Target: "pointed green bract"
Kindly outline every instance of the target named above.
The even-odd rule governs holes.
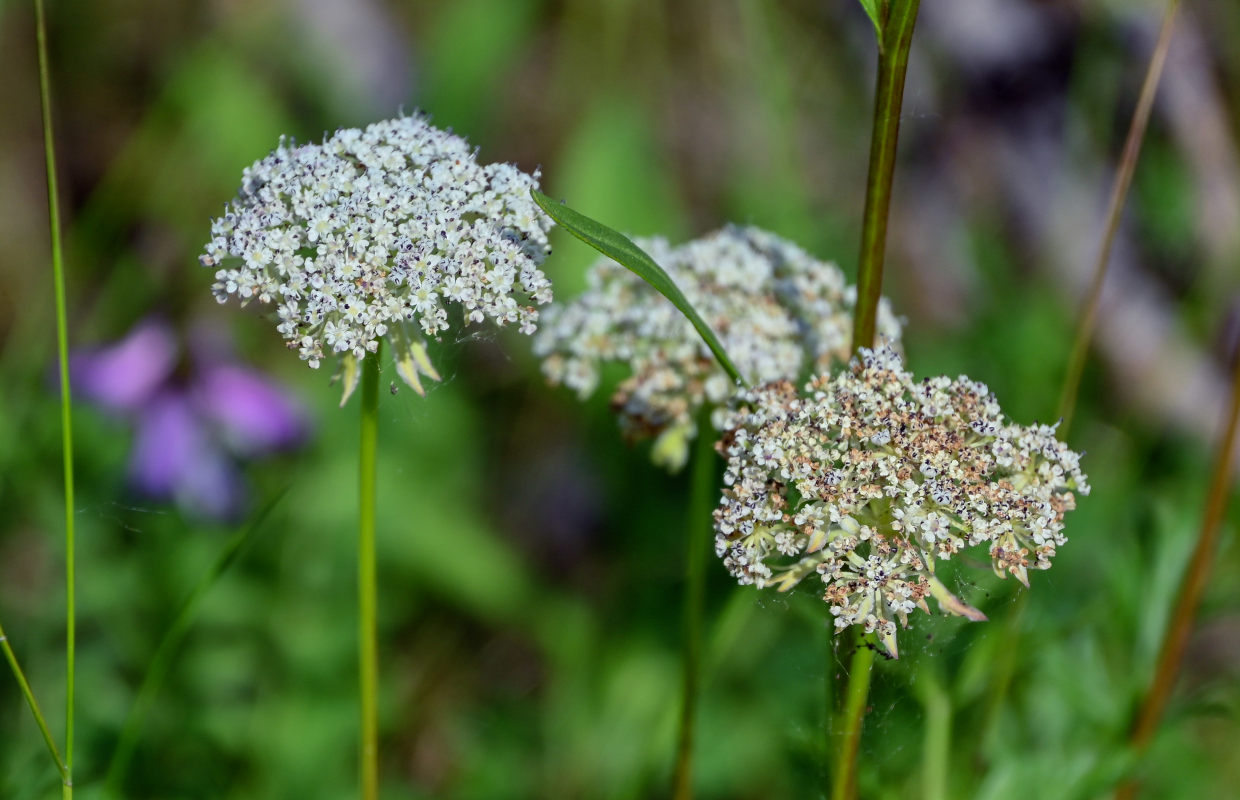
[[[693,325],[722,367],[737,385],[746,385],[746,381],[726,353],[716,335],[691,305],[667,273],[643,250],[622,234],[535,190],[531,190],[532,198],[553,220],[579,239],[636,274],[671,302]]]
[[[431,362],[427,353],[425,344],[412,340],[410,341],[409,352],[413,361],[419,371],[433,380],[438,381],[442,379]]]
[[[425,396],[425,390],[419,376],[424,375],[435,381],[441,380],[440,376],[431,363],[424,344],[408,334],[401,326],[397,326],[392,333],[393,344],[395,352],[397,374],[421,396]]]
[[[929,589],[931,596],[935,598],[942,610],[956,616],[962,616],[972,621],[987,621],[985,614],[979,610],[967,604],[947,589],[937,577],[931,576],[929,580]]]
[[[857,0],[866,12],[873,24],[875,29],[876,37],[880,53],[883,51],[883,36],[880,6],[880,0]]]
[[[359,384],[361,376],[358,359],[351,353],[347,353],[341,357],[340,373],[343,389],[339,407],[343,408]]]
[[[425,396],[425,389],[422,384],[410,351],[406,350],[398,354],[396,362],[396,369],[398,374],[402,379],[408,385],[420,396]]]

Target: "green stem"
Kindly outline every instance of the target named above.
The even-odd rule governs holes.
[[[359,453],[359,538],[358,542],[359,612],[359,672],[361,717],[360,766],[361,797],[365,800],[377,800],[379,791],[377,706],[378,702],[377,595],[375,540],[376,516],[376,463],[378,418],[379,352],[364,357],[362,365],[361,414]]]
[[[104,797],[121,797],[120,789],[136,746],[141,725],[158,694],[177,648],[192,624],[201,601],[219,578],[239,556],[245,544],[287,492],[285,488],[265,504],[247,525],[234,534],[182,604],[180,609],[158,645],[121,732],[107,771],[104,786]]]
[[[702,649],[706,561],[711,545],[713,494],[716,489],[716,461],[713,432],[707,419],[703,418],[698,427],[698,438],[693,458],[686,543],[682,700],[677,743],[677,757],[673,780],[673,799],[690,800],[693,796],[693,757],[695,722],[700,687],[701,655]]]
[[[824,679],[823,728],[827,733],[822,763],[823,785],[828,787],[835,768],[832,762],[832,754],[836,749],[836,740],[840,737],[836,727],[839,723],[837,660],[837,636],[832,619],[828,619],[824,627],[825,639]]]
[[[1096,321],[1112,248],[1136,165],[1169,46],[1179,0],[1168,0],[1159,35],[1130,125],[1110,197],[1105,230],[1095,266],[1091,285],[1082,310],[1066,371],[1059,404],[1059,414],[1062,420],[1059,433],[1065,439],[1074,415],[1078,392]]]
[[[1174,610],[1162,644],[1154,676],[1132,730],[1131,741],[1134,750],[1139,756],[1147,749],[1160,722],[1175,682],[1211,570],[1218,545],[1219,535],[1229,500],[1238,422],[1240,418],[1240,359],[1236,360],[1234,370],[1232,394],[1223,436],[1219,442],[1200,534],[1182,583]],[[1130,781],[1119,789],[1117,798],[1131,798],[1135,796],[1136,784]]]
[[[879,10],[882,29],[870,156],[858,273],[858,285],[853,334],[853,350],[873,346],[876,332],[877,310],[881,294],[889,212],[908,55],[920,0],[887,0]]]
[[[910,47],[920,0],[883,0],[879,10],[879,52],[870,158],[864,211],[852,345],[853,352],[874,345],[878,307],[882,291],[882,279],[892,187],[897,151],[900,118]],[[868,642],[861,642],[854,653],[845,688],[843,716],[843,742],[836,762],[831,797],[835,800],[850,800],[856,793],[856,761],[875,654]],[[826,683],[828,719],[833,717],[832,701],[833,687],[829,663]],[[831,738],[833,725],[827,729]]]
[[[69,374],[66,294],[53,129],[51,112],[49,59],[47,53],[46,19],[42,0],[35,0],[37,42],[49,214],[61,396],[62,455],[65,493],[66,607],[66,712],[64,769],[62,773],[63,797],[73,798],[72,773],[74,742],[76,619],[75,608],[75,549],[73,448],[70,381]]]
[[[836,766],[831,796],[832,800],[853,800],[856,796],[857,760],[875,653],[869,642],[862,641],[854,652],[851,663],[845,691],[844,722],[843,740]]]
[[[925,715],[924,728],[922,780],[924,800],[945,800],[948,796],[947,790],[951,735],[951,705],[950,698],[937,673],[924,667],[918,682]]]
[[[58,750],[39,706],[25,675],[18,662],[5,633],[0,626],[0,647],[3,651],[6,658],[39,728],[47,748],[55,763],[63,785],[71,786],[69,772]]]

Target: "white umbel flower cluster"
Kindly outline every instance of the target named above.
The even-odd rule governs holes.
[[[788,590],[812,573],[821,576],[837,631],[854,624],[877,634],[892,657],[897,656],[895,619],[907,626],[907,615],[916,607],[928,611],[925,596],[934,596],[944,610],[978,620],[986,617],[952,595],[935,576],[935,564],[969,548],[985,548],[998,575],[1012,574],[1028,587],[1027,569],[1048,569],[1058,546],[1065,543],[1063,514],[1075,507],[1074,491],[1087,495],[1090,489],[1079,467],[1079,456],[1055,437],[1056,426],[1021,426],[1006,420],[988,387],[963,377],[913,380],[895,351],[886,346],[865,351],[839,376],[814,378],[800,394],[791,382],[776,382],[742,393],[719,448],[727,460],[722,504],[715,512],[716,552],[740,583]]]
[[[435,337],[448,328],[448,304],[460,305],[467,323],[489,319],[533,333],[539,314],[533,305],[551,302],[551,285],[539,268],[549,249],[546,233],[553,223],[529,197],[538,180],[509,164],[479,165],[467,141],[414,115],[380,122],[363,129],[340,130],[320,144],[294,145],[282,140],[276,150],[244,171],[240,194],[212,224],[212,238],[199,261],[216,270],[213,291],[221,303],[232,297],[276,306],[281,335],[313,369],[332,353],[344,356],[347,397],[358,360],[378,350],[381,339],[391,340],[400,376],[421,394],[420,373],[438,379],[425,351],[423,336]]]
[[[622,362],[631,370],[612,400],[627,434],[660,436],[653,450],[655,460],[675,469],[686,461],[689,441],[696,434],[695,419],[703,405],[718,410],[736,389],[690,322],[666,299],[633,273],[607,258],[590,268],[588,290],[568,304],[549,307],[534,346],[549,380],[574,390],[584,399],[596,390],[604,362]],[[636,241],[665,270],[718,337],[739,371],[753,384],[823,372],[848,359],[856,292],[834,264],[823,262],[776,235],[755,228],[730,226],[674,248],[663,237]],[[897,341],[901,328],[884,298],[879,307],[879,335]]]

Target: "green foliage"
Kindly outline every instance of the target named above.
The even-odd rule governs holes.
[[[461,0],[457,2],[439,4],[431,18],[426,23],[424,71],[428,84],[423,103],[435,113],[435,124],[445,127],[451,126],[464,133],[486,130],[502,98],[504,77],[517,61],[524,41],[531,35],[538,4],[526,0]]]
[[[671,302],[692,323],[720,364],[736,384],[743,385],[746,381],[727,355],[716,335],[691,305],[666,271],[630,239],[610,228],[580,213],[563,203],[557,203],[537,190],[531,190],[531,194],[540,207],[558,224],[599,252],[635,273]]]
[[[241,358],[291,387],[313,413],[316,437],[303,453],[248,466],[252,516],[287,484],[289,493],[201,601],[142,729],[123,795],[129,798],[335,800],[356,794],[356,413],[336,410],[340,388],[297,362],[258,314],[217,309],[195,260],[209,219],[235,193],[243,166],[269,152],[282,132],[311,141],[359,113],[329,69],[307,70],[332,43],[284,4],[256,8],[99,1],[49,4],[58,130],[63,149],[71,345],[109,342],[150,311],[233,335]],[[646,798],[665,794],[675,736],[686,475],[670,478],[618,435],[605,389],[586,403],[542,385],[526,338],[474,327],[430,346],[445,381],[389,396],[390,361],[381,377],[378,526],[381,723],[385,788],[391,798]],[[854,264],[871,104],[862,76],[874,58],[860,14],[806,13],[798,4],[744,2],[736,19],[713,4],[472,2],[381,4],[417,78],[404,108],[421,107],[483,147],[485,157],[543,166],[544,185],[618,229],[680,240],[730,221],[767,226],[846,266]],[[992,620],[986,624],[918,615],[901,635],[901,661],[876,664],[860,758],[864,798],[924,798],[927,767],[927,703],[943,691],[951,700],[945,795],[1010,800],[1104,797],[1118,775],[1139,767],[1150,798],[1229,797],[1239,781],[1240,700],[1232,648],[1240,559],[1231,512],[1192,662],[1168,722],[1146,758],[1134,765],[1123,743],[1200,516],[1212,425],[1151,410],[1099,349],[1087,372],[1073,438],[1095,490],[1074,513],[1055,569],[1033,575],[1009,700],[984,742],[988,688],[1020,587],[963,564],[943,579]],[[1040,252],[1021,211],[996,199],[995,126],[959,116],[976,98],[925,29],[933,105],[909,92],[896,187],[898,214],[884,288],[909,323],[908,356],[917,376],[967,374],[988,384],[1019,423],[1051,419],[1079,298],[1040,262],[1070,255]],[[59,437],[42,192],[30,166],[39,159],[29,3],[2,3],[0,17],[7,125],[0,125],[0,420],[0,615],[55,734],[61,733],[64,628]],[[122,727],[176,610],[236,531],[134,496],[124,486],[130,431],[99,410],[79,404],[74,416],[78,463],[78,795],[95,799]],[[822,785],[823,670],[839,665],[814,591],[780,595],[737,587],[708,560],[697,791],[701,800],[809,797]],[[1090,174],[1100,204],[1141,68],[1115,18],[1101,12],[1079,18],[1063,118],[1070,159],[1058,181]],[[1126,224],[1130,250],[1174,291],[1202,258],[1193,161],[1158,115]],[[8,673],[0,683],[0,798],[43,800],[59,790],[39,733]],[[1235,280],[1221,267],[1165,310],[1159,337],[1190,330],[1201,351],[1213,343]],[[558,232],[548,268],[560,298],[571,298],[594,251]],[[1223,48],[1215,77],[1234,98],[1237,53]],[[1212,9],[1218,30],[1240,31],[1240,9]],[[599,6],[632,24],[588,25]]]

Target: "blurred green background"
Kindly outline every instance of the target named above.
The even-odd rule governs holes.
[[[479,145],[483,158],[542,168],[544,189],[622,230],[682,239],[733,221],[764,226],[855,272],[875,55],[870,25],[854,0],[472,0],[223,0],[51,2],[49,38],[67,247],[71,343],[81,348],[116,340],[149,313],[231,332],[239,356],[290,386],[312,412],[316,434],[302,452],[249,466],[250,508],[290,488],[204,603],[142,730],[123,796],[137,798],[342,798],[355,792],[355,406],[339,411],[328,371],[310,372],[289,355],[265,319],[216,306],[195,257],[244,168],[287,134],[303,140],[419,107]],[[385,798],[638,798],[666,796],[676,722],[685,481],[649,465],[646,445],[622,442],[603,393],[586,404],[544,386],[525,338],[474,330],[432,349],[445,378],[422,399],[406,391],[381,401],[380,540],[383,765]],[[863,797],[1086,798],[1104,796],[1129,763],[1122,746],[1196,531],[1240,321],[1240,48],[1240,5],[1213,2],[1183,9],[1120,239],[1072,439],[1095,490],[1068,519],[1069,540],[1050,572],[1036,574],[1017,649],[1002,646],[1017,587],[974,568],[955,582],[991,623],[920,617],[901,639],[902,659],[878,665],[862,749]],[[916,374],[964,373],[988,383],[1017,422],[1051,417],[1115,162],[1158,26],[1160,3],[925,2],[912,50],[886,278]],[[0,617],[58,734],[63,706],[63,534],[54,337],[32,4],[7,0],[0,13]],[[134,496],[124,486],[130,429],[83,403],[76,406],[79,550],[78,795],[93,798],[146,668],[177,607],[234,530]],[[702,798],[819,797],[824,743],[824,669],[839,670],[817,598],[738,590],[713,563],[697,783]],[[1240,564],[1233,511],[1174,704],[1143,770],[1146,797],[1224,798],[1240,786]],[[16,686],[0,675],[0,799],[51,797],[58,782]],[[546,268],[561,299],[579,291],[592,252],[559,233]],[[988,698],[1002,659],[1016,660],[1010,695],[999,709]]]

